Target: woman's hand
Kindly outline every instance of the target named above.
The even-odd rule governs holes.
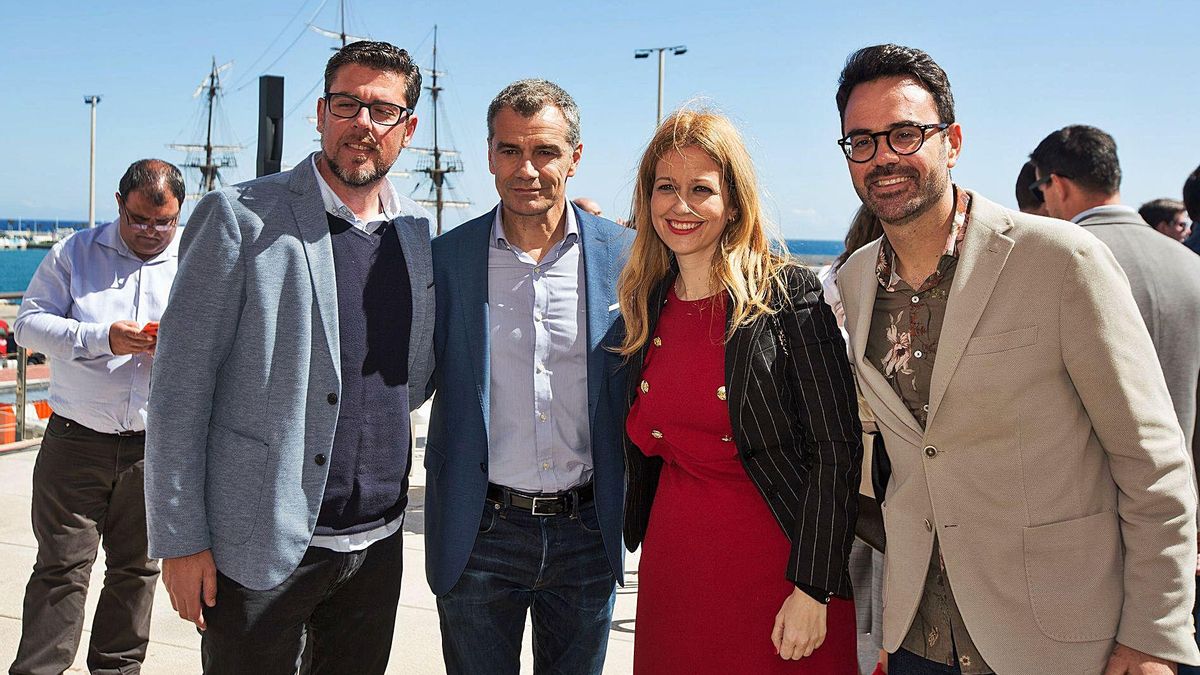
[[[797,660],[810,655],[823,643],[826,635],[826,606],[799,589],[794,589],[791,595],[786,599],[776,617],[772,637],[777,652],[781,658]]]

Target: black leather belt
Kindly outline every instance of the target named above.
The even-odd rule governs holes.
[[[545,494],[532,494],[520,492],[500,485],[489,483],[486,496],[488,500],[506,507],[515,507],[529,512],[535,516],[547,516],[577,513],[580,507],[592,501],[594,497],[593,483],[589,482],[581,486],[557,493]]]
[[[110,433],[97,431],[70,419],[56,413],[52,413],[51,417],[59,419],[67,426],[75,425],[95,435],[111,437],[145,437],[145,431],[133,431],[127,430]]]

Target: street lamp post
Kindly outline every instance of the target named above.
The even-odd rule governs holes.
[[[657,101],[657,111],[656,126],[662,123],[663,114],[664,79],[665,69],[665,52],[669,51],[674,55],[684,55],[687,51],[686,45],[677,45],[677,46],[642,49],[635,50],[634,58],[648,58],[652,52],[657,52],[658,56],[658,78]]]
[[[91,122],[89,176],[89,194],[88,225],[89,229],[95,226],[95,157],[96,135],[96,108],[101,99],[101,95],[91,95],[85,97],[85,103],[89,105],[91,109]]]

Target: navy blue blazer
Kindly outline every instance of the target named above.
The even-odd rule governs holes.
[[[432,245],[436,306],[434,336],[435,370],[430,386],[437,390],[432,405],[424,463],[427,473],[425,511],[427,579],[434,594],[443,595],[453,588],[465,568],[474,545],[485,504],[487,482],[490,365],[488,285],[488,254],[495,209],[436,238]],[[623,565],[622,528],[624,489],[623,424],[625,373],[621,358],[610,349],[620,344],[616,284],[635,232],[571,206],[577,219],[585,271],[588,340],[587,383],[596,508],[604,545],[614,576],[621,582]]]

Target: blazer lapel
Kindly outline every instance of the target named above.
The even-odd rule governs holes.
[[[307,259],[313,291],[329,351],[328,355],[335,373],[340,381],[340,351],[336,275],[328,221],[310,155],[293,169],[288,188],[298,196],[289,203]]]
[[[433,309],[428,299],[427,291],[432,281],[432,273],[428,232],[428,221],[408,216],[399,216],[390,222],[399,241],[405,261],[409,279],[412,308],[408,365],[408,371],[411,378],[418,358],[422,356],[414,346],[421,343]]]
[[[847,326],[852,338],[852,358],[861,383],[871,390],[893,416],[902,423],[902,430],[909,433],[908,440],[918,446],[924,431],[884,376],[867,358],[865,353],[879,284],[874,271],[874,263],[881,239],[870,248],[873,253],[861,266],[867,268],[863,271],[842,269],[851,283],[846,285],[848,291],[856,288],[856,311],[851,315],[848,311],[846,317]],[[877,415],[882,411],[875,410]]]
[[[589,421],[593,424],[601,390],[605,377],[605,366],[608,356],[604,346],[604,339],[612,326],[615,309],[609,310],[616,303],[615,292],[615,282],[619,271],[616,267],[618,260],[607,238],[602,235],[601,228],[593,225],[593,217],[576,208],[570,202],[567,207],[574,209],[580,233],[580,254],[583,258],[586,293],[588,354],[587,361],[587,383],[589,407]]]
[[[1010,227],[1010,222],[1002,210],[973,193],[972,215],[960,254],[951,288],[930,385],[929,412],[926,426],[931,425],[948,385],[992,293],[1014,244],[1013,240],[1002,233]]]
[[[461,284],[456,290],[461,293],[464,316],[463,327],[466,334],[467,354],[455,355],[455,358],[464,358],[470,361],[475,378],[476,389],[484,422],[485,429],[490,435],[490,359],[488,277],[488,258],[491,245],[491,234],[495,213],[495,208],[489,214],[461,227],[473,227],[463,244],[462,264],[459,269]]]

